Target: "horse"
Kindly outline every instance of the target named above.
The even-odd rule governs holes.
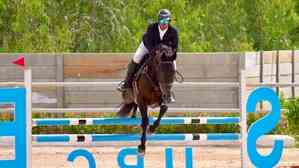
[[[159,127],[161,119],[167,111],[168,105],[171,101],[171,90],[175,75],[174,63],[173,63],[175,52],[172,48],[167,46],[163,44],[159,44],[145,58],[145,60],[138,72],[137,72],[133,82],[133,88],[129,92],[124,92],[122,96],[125,101],[120,109],[117,114],[120,117],[128,117],[132,111],[132,118],[136,117],[136,111],[138,106],[141,115],[142,121],[141,126],[142,130],[141,135],[141,143],[138,147],[138,151],[139,155],[144,155],[146,147],[146,137],[148,133],[151,134]],[[158,118],[154,121],[153,125],[149,125],[148,108],[149,106],[153,108],[160,107]]]

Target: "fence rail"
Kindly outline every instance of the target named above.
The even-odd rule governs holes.
[[[72,112],[76,113],[81,112],[87,113],[100,112],[104,112],[113,113],[118,111],[120,109],[118,108],[34,108],[33,107],[32,112],[45,113],[65,113]],[[237,108],[170,108],[169,107],[168,112],[201,112],[214,113],[219,112],[217,113],[226,112],[239,113],[241,109]],[[2,108],[1,107],[0,112],[7,112],[12,111],[15,109],[11,108]],[[159,108],[153,109],[154,108],[149,108],[149,111],[157,111],[158,109]]]
[[[74,87],[83,86],[81,87],[94,86],[107,85],[109,86],[114,85],[118,85],[119,81],[111,81],[109,82],[33,82],[32,85],[34,87]],[[175,82],[174,85],[189,86],[200,86],[205,87],[209,86],[222,87],[238,87],[240,86],[239,82],[185,82],[181,83]],[[276,83],[270,82],[264,83],[266,82],[262,83],[247,83],[246,86],[253,87],[263,86],[276,87],[299,87],[299,83],[288,82],[284,82]],[[0,87],[9,86],[23,86],[25,82],[0,82]]]
[[[79,86],[92,86],[107,85],[109,86],[114,85],[118,85],[119,83],[119,81],[115,81],[111,82],[34,82],[33,81],[32,86],[37,87],[49,87],[54,86],[61,87],[68,86],[66,87]],[[227,86],[235,87],[239,87],[239,83],[237,82],[185,82],[181,83],[175,82],[174,85],[191,86],[210,86],[229,87]],[[24,82],[0,82],[0,87],[3,86],[23,86],[24,84]]]

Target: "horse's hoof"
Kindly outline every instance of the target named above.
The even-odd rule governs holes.
[[[143,146],[139,145],[138,148],[138,155],[140,156],[144,156],[145,154],[145,146]]]

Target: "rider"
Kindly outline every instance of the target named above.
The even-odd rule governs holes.
[[[171,19],[171,14],[169,10],[167,9],[161,9],[158,14],[158,22],[151,24],[148,26],[147,30],[143,36],[142,41],[137,50],[133,58],[129,64],[128,65],[128,69],[126,77],[124,81],[118,88],[118,90],[122,92],[128,89],[132,88],[132,84],[134,76],[134,75],[138,70],[140,68],[140,64],[145,55],[151,52],[152,49],[156,46],[162,43],[163,44],[169,46],[175,51],[174,62],[174,67],[176,70],[176,63],[175,61],[177,56],[176,52],[178,48],[178,33],[176,29],[172,26],[170,25]]]

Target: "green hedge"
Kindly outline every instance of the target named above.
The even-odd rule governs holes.
[[[52,127],[54,126],[41,127],[41,126],[33,128],[33,134],[41,134],[62,133],[83,134],[96,133],[100,134],[119,133],[140,133],[140,127],[136,125],[137,126],[58,126]],[[235,132],[239,131],[239,126],[235,124],[217,125],[199,125],[192,124],[188,125],[162,125],[157,129],[157,133],[196,133],[194,132],[203,133],[224,133]],[[55,118],[60,117],[64,118],[79,117],[99,117],[97,116],[106,117],[116,117],[115,115],[110,113],[106,114],[95,114],[87,116],[84,114],[78,114],[66,113],[61,115],[53,114],[37,114],[33,115],[33,118]],[[185,113],[184,117],[190,117],[196,115],[189,113]],[[222,116],[238,116],[235,114],[225,114]],[[158,117],[158,113],[151,113],[151,117],[152,116]]]
[[[283,99],[281,100],[282,108],[287,109],[287,111],[285,112],[286,122],[287,120],[286,130],[287,134],[292,136],[296,138],[297,144],[299,147],[299,97],[295,98],[297,99],[292,99],[286,100],[288,99]]]

